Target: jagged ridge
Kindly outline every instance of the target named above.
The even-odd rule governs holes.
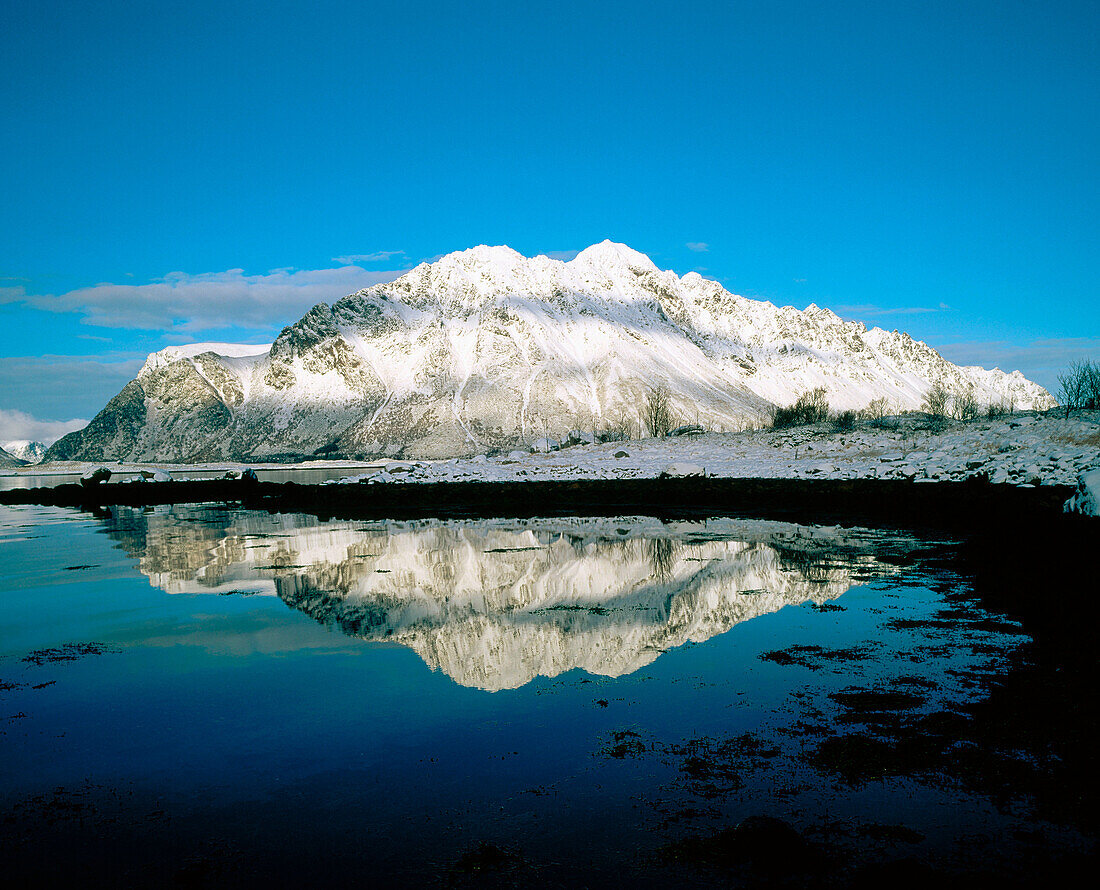
[[[624,245],[604,241],[565,263],[542,256],[526,258],[508,247],[475,247],[417,267],[398,279],[314,308],[267,347],[208,344],[164,350],[151,356],[139,374],[86,428],[52,446],[46,459],[218,460],[299,458],[310,455],[449,457],[524,443],[549,433],[638,422],[647,385],[667,385],[677,417],[715,429],[741,429],[813,387],[824,386],[834,408],[859,408],[882,396],[899,409],[916,408],[932,384],[974,394],[979,402],[1011,401],[1021,409],[1053,406],[1049,393],[1019,374],[956,366],[910,336],[846,321],[814,304],[803,311],[742,298],[693,272],[680,278]]]

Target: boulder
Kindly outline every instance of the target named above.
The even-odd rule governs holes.
[[[81,478],[81,484],[85,487],[91,487],[107,481],[112,476],[112,471],[105,467],[99,467],[83,474]]]
[[[1078,478],[1077,487],[1074,493],[1064,504],[1064,512],[1096,517],[1100,515],[1100,469],[1094,469],[1081,474]]]
[[[688,477],[705,476],[705,469],[697,465],[686,463],[675,463],[670,465],[660,474],[660,478],[681,478]]]

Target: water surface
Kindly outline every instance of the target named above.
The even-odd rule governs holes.
[[[324,523],[312,517],[182,505],[87,514],[43,507],[0,508],[0,757],[0,839],[17,875],[47,868],[93,881],[291,884],[358,873],[406,884],[495,879],[507,884],[718,884],[768,863],[731,861],[712,840],[750,816],[783,820],[814,853],[805,866],[842,881],[875,863],[912,860],[938,868],[1010,868],[1022,856],[1071,854],[1088,846],[1070,823],[1051,818],[1028,780],[993,781],[975,733],[975,712],[1027,646],[1022,627],[982,608],[951,560],[954,543],[872,531],[737,520],[665,523],[653,518]],[[1034,771],[1041,752],[1022,751],[1008,759]]]

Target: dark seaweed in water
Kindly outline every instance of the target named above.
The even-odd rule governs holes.
[[[94,642],[85,643],[68,643],[58,647],[48,648],[32,651],[22,658],[22,661],[37,665],[73,661],[84,657],[100,655],[117,651],[103,644]]]
[[[865,660],[873,655],[878,645],[871,643],[843,648],[827,648],[816,645],[796,644],[782,650],[773,650],[760,654],[759,659],[782,665],[798,665],[813,671],[820,670],[824,664],[832,662],[851,662]]]

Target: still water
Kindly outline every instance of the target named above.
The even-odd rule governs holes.
[[[345,522],[192,505],[84,513],[40,507],[0,508],[0,851],[18,874],[77,876],[86,883],[290,884],[358,875],[399,884],[482,882],[559,885],[716,884],[748,867],[706,843],[750,816],[784,820],[796,862],[846,879],[869,864],[898,860],[1010,870],[1023,852],[1084,849],[1074,829],[1046,820],[1025,788],[991,791],[976,761],[956,776],[953,765],[970,756],[973,712],[1028,642],[1020,627],[979,607],[967,581],[951,568],[952,543],[872,531],[724,519],[668,523],[644,517],[491,521]]]

